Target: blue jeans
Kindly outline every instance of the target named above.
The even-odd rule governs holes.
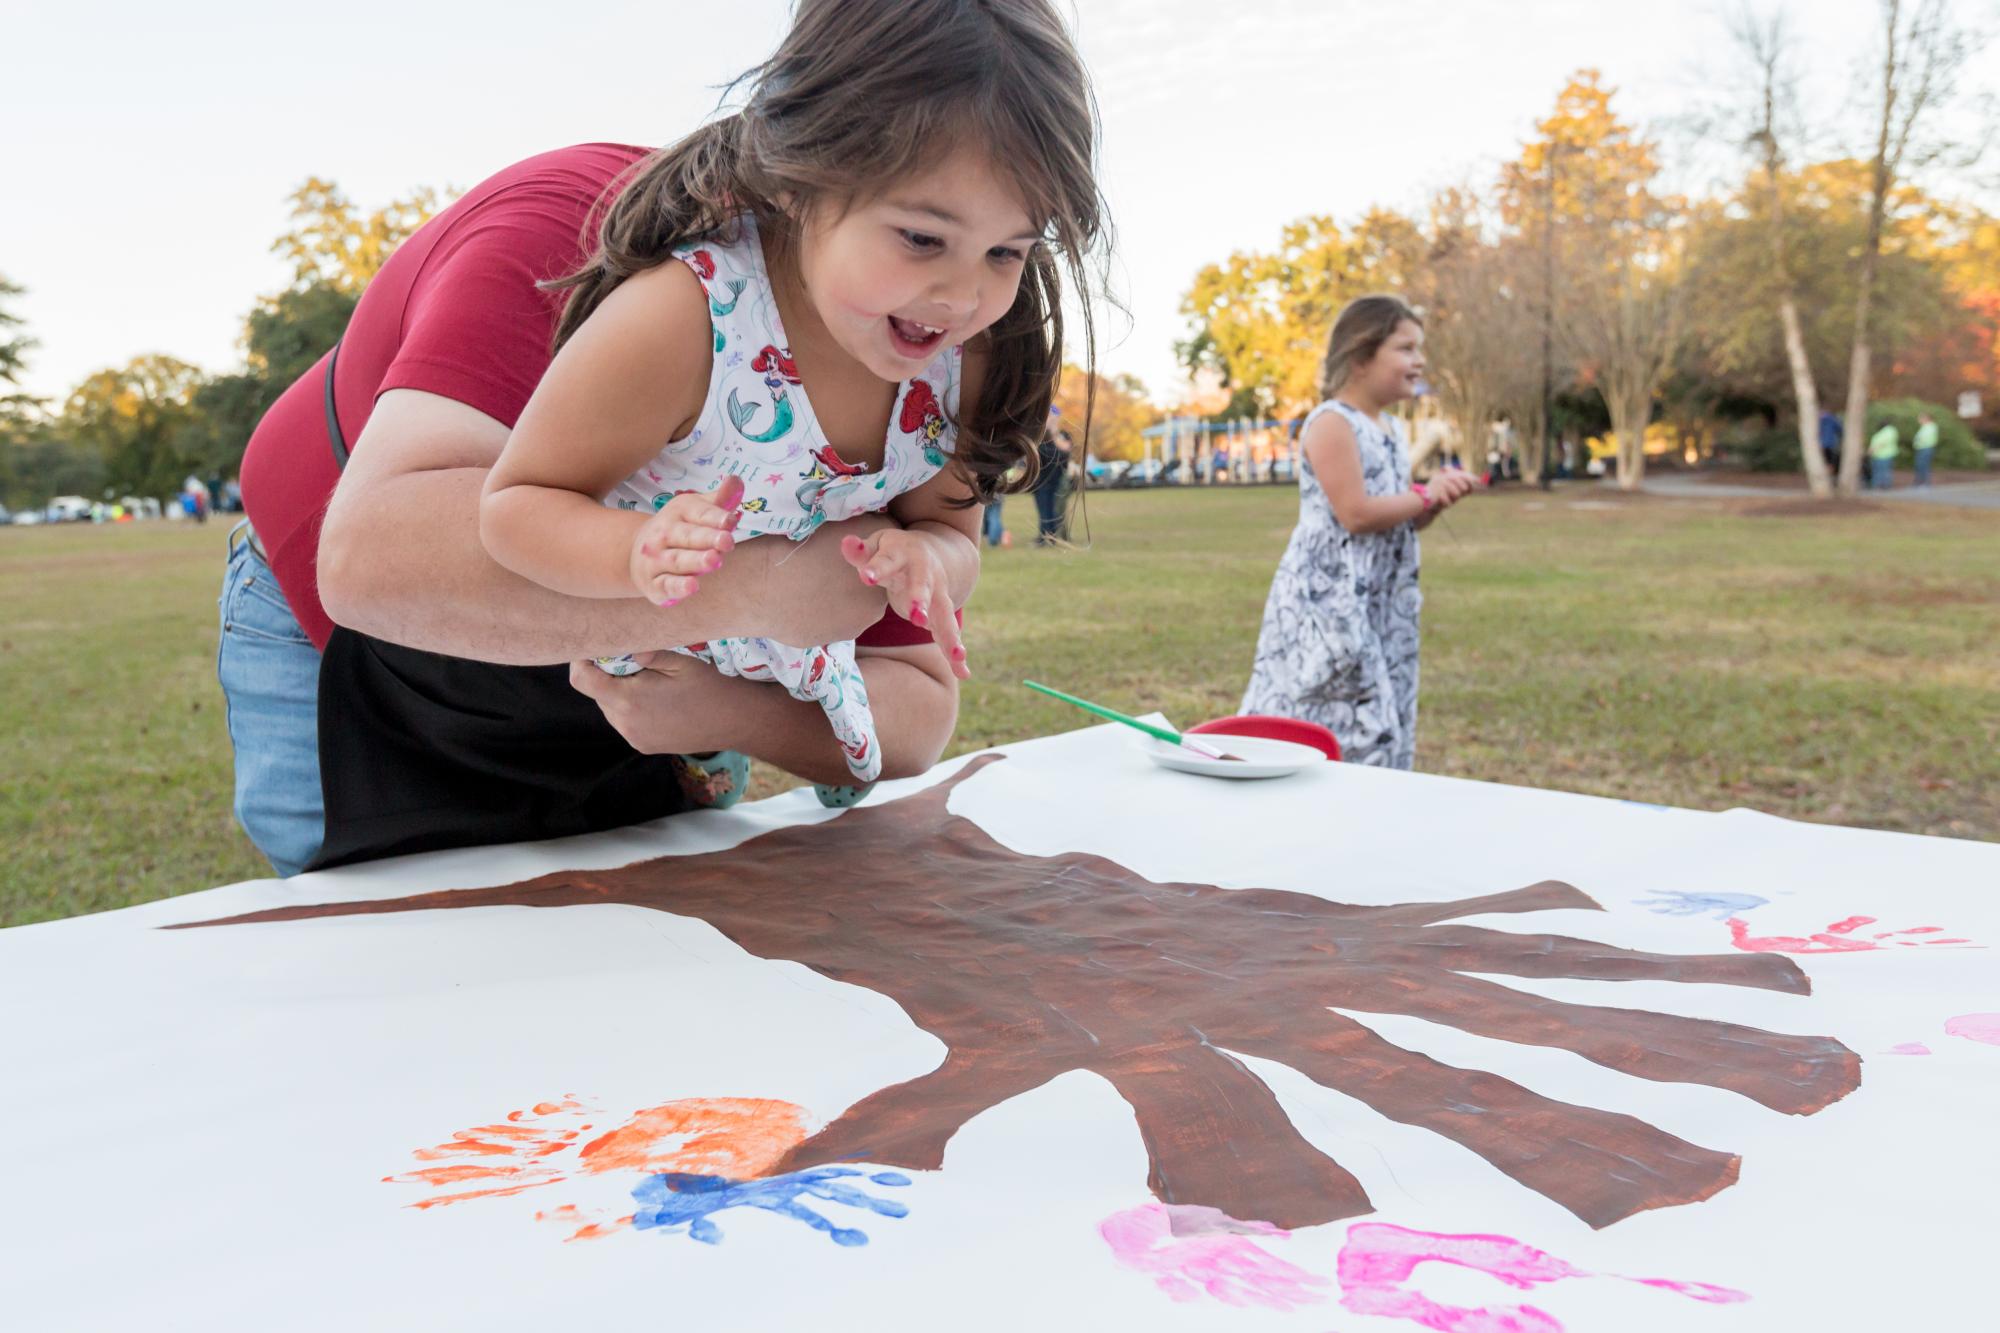
[[[1935,448],[1928,448],[1915,451],[1915,471],[1914,486],[1930,486],[1932,466]]]
[[[1869,489],[1892,490],[1893,459],[1870,457],[1869,462]]]
[[[280,877],[298,874],[318,851],[324,835],[324,811],[318,759],[317,692],[320,657],[296,619],[269,568],[249,543],[247,522],[230,533],[230,549],[219,602],[218,677],[225,700],[227,726],[235,757],[234,811],[240,824]]]
[[[1004,532],[1004,525],[1002,517],[1002,501],[997,498],[985,507],[983,519],[983,533],[987,545],[996,547],[1000,545]]]

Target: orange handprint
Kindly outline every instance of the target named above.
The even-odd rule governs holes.
[[[424,1209],[481,1198],[508,1196],[574,1179],[628,1172],[637,1177],[664,1172],[743,1178],[760,1176],[805,1138],[807,1130],[803,1109],[790,1103],[766,1099],[710,1098],[680,1100],[641,1110],[617,1127],[589,1139],[592,1112],[575,1096],[512,1112],[502,1121],[458,1131],[445,1143],[413,1152],[418,1161],[449,1163],[382,1178],[386,1182],[444,1188],[408,1206]],[[570,1240],[606,1235],[630,1222],[630,1215],[608,1220],[569,1204],[536,1213],[537,1220],[578,1224]]]

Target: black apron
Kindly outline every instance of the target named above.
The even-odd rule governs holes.
[[[590,699],[570,687],[567,666],[525,667],[497,665],[414,650],[336,626],[322,656],[318,692],[319,763],[325,811],[325,839],[309,870],[419,851],[550,838],[599,831],[678,813],[687,807],[670,756],[640,755],[625,742]],[[327,367],[327,423],[336,458],[343,467],[348,454],[332,399],[337,347]]]

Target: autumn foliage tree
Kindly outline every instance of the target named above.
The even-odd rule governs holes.
[[[1226,387],[1253,389],[1264,411],[1292,417],[1308,409],[1317,398],[1318,369],[1334,318],[1348,301],[1371,292],[1404,290],[1423,262],[1424,244],[1418,224],[1398,214],[1378,208],[1347,230],[1327,216],[1308,217],[1287,225],[1274,252],[1237,252],[1221,263],[1203,267],[1180,305],[1191,332],[1176,348],[1185,367],[1217,371]]]
[[[178,490],[187,465],[179,444],[192,419],[194,395],[204,379],[199,368],[171,357],[153,355],[138,357],[122,368],[99,370],[74,389],[61,410],[60,433],[72,447],[98,459],[106,484],[116,491],[158,496]]]
[[[1508,421],[1521,448],[1524,474],[1537,480],[1542,466],[1543,422],[1539,361],[1524,352],[1524,338],[1538,326],[1540,290],[1539,265],[1517,238],[1495,234],[1483,202],[1470,190],[1455,188],[1442,191],[1431,204],[1425,260],[1407,292],[1426,318],[1428,375],[1445,415],[1469,460],[1482,460],[1485,440],[1495,420]]]
[[[1622,488],[1637,487],[1645,470],[1644,436],[1660,388],[1685,330],[1685,201],[1660,190],[1657,147],[1613,109],[1614,90],[1593,70],[1582,70],[1561,90],[1553,113],[1537,124],[1537,135],[1502,172],[1498,195],[1501,211],[1528,243],[1554,259],[1545,271],[1544,300],[1558,338],[1585,381],[1600,390],[1617,441],[1617,479]]]
[[[1064,364],[1054,401],[1074,438],[1084,441],[1083,427],[1088,412],[1087,450],[1101,460],[1137,460],[1143,455],[1143,430],[1154,423],[1161,415],[1149,400],[1143,382],[1132,375],[1096,376],[1092,397],[1092,377],[1076,365]]]
[[[1649,422],[1670,420],[1683,447],[1709,447],[1720,411],[1788,418],[1797,443],[1792,459],[1822,489],[1831,483],[1817,449],[1819,406],[1861,392],[1953,404],[1968,390],[1980,396],[1989,429],[2000,425],[2000,222],[1981,209],[1929,192],[1916,167],[1950,155],[1937,80],[1969,48],[1930,0],[1903,5],[1886,185],[1877,157],[1810,157],[1801,131],[1792,42],[1782,14],[1738,14],[1733,33],[1739,59],[1705,124],[1709,138],[1739,148],[1738,173],[1694,200],[1665,186],[1659,145],[1620,114],[1616,90],[1592,69],[1577,72],[1488,191],[1465,185],[1440,191],[1417,218],[1374,209],[1352,225],[1312,215],[1285,227],[1272,251],[1241,251],[1200,270],[1181,302],[1189,334],[1177,347],[1185,368],[1219,375],[1232,397],[1292,416],[1311,406],[1327,332],[1341,304],[1370,290],[1398,291],[1426,317],[1430,382],[1453,433],[1474,447],[1495,420],[1510,424],[1526,476],[1540,472],[1545,395],[1602,406],[1612,425],[1619,481],[1637,486],[1645,473]],[[1865,304],[1865,355],[1855,356],[1856,310]]]
[[[1970,164],[1984,142],[1962,143],[1940,124],[1960,90],[1959,78],[1980,42],[1979,35],[1956,23],[1948,0],[1879,0],[1882,29],[1866,233],[1855,300],[1840,485],[1844,493],[1858,492],[1873,358],[1872,321],[1874,288],[1897,187],[1911,174],[1945,166]]]

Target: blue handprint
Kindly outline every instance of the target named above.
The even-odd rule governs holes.
[[[1744,894],[1663,891],[1652,898],[1639,900],[1638,904],[1657,914],[1680,916],[1692,916],[1712,913],[1716,919],[1723,920],[1768,903],[1768,899],[1754,895]]]
[[[646,1179],[632,1192],[639,1205],[632,1222],[637,1230],[687,1227],[687,1235],[706,1244],[718,1244],[723,1235],[710,1216],[731,1207],[756,1207],[791,1217],[828,1234],[836,1244],[850,1247],[868,1244],[868,1235],[858,1229],[840,1227],[798,1201],[804,1195],[896,1218],[908,1216],[908,1205],[871,1196],[838,1180],[863,1175],[857,1168],[819,1167],[765,1179],[737,1181],[725,1177],[661,1172]],[[878,1172],[867,1179],[878,1186],[907,1187],[911,1178],[894,1172]]]

